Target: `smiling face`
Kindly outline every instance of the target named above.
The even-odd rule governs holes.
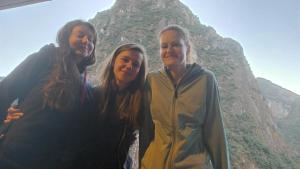
[[[91,55],[94,49],[94,38],[95,38],[93,33],[87,26],[83,25],[78,25],[73,28],[71,33],[69,37],[69,44],[72,51],[76,56],[78,61],[82,60],[82,59]]]
[[[121,52],[116,56],[116,57],[114,61],[113,70],[114,75],[118,88],[122,90],[123,89],[127,87],[129,83],[133,81],[137,76],[140,70],[143,59],[143,57],[141,53],[137,51],[133,50],[126,50]]]
[[[160,55],[165,66],[172,69],[173,68],[175,68],[179,66],[184,66],[185,68],[186,62],[186,58],[189,51],[189,47],[185,42],[183,38],[181,38],[177,32],[173,30],[167,30],[160,35]]]

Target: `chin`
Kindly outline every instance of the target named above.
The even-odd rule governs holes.
[[[177,65],[176,62],[167,62],[163,64],[167,67],[171,67]]]

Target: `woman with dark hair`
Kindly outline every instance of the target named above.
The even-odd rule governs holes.
[[[0,151],[0,168],[11,169],[48,169],[64,168],[68,166],[68,162],[72,161],[72,157],[75,150],[73,149],[80,140],[78,136],[84,132],[88,122],[89,116],[88,104],[92,104],[88,101],[89,96],[89,92],[85,83],[86,74],[84,69],[95,62],[95,55],[96,33],[93,26],[87,22],[79,20],[74,20],[64,25],[58,33],[57,38],[58,48],[53,44],[47,45],[41,48],[39,52],[33,54],[28,57],[4,79],[0,83],[0,125],[7,115],[6,111],[14,100],[18,99],[18,105],[24,114],[23,117],[11,123],[8,123],[9,127],[8,131],[1,140]]]
[[[129,149],[133,142],[136,138],[135,134],[135,130],[138,130],[143,123],[144,115],[144,110],[146,109],[144,88],[147,69],[147,57],[142,46],[135,44],[123,44],[115,49],[111,56],[103,64],[100,76],[99,87],[95,89],[97,104],[98,102],[98,120],[94,128],[95,130],[87,144],[86,152],[81,155],[86,157],[81,157],[79,162],[72,168],[97,169],[120,169],[127,168],[129,164],[125,162],[127,158]]]

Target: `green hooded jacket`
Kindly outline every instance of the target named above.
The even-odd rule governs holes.
[[[219,103],[219,96],[218,89],[215,77],[213,73],[207,70],[202,69],[198,64],[188,65],[188,70],[179,82],[177,86],[174,86],[167,70],[161,70],[155,73],[148,74],[148,81],[150,88],[150,109],[154,126],[154,137],[145,151],[141,164],[141,169],[202,169],[207,168],[212,165],[214,169],[230,169],[230,164],[228,150]]]

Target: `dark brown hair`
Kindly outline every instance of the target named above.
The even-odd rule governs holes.
[[[77,100],[79,100],[80,90],[83,84],[80,78],[80,74],[83,73],[86,67],[87,66],[95,63],[95,47],[90,56],[83,59],[80,63],[76,63],[71,48],[69,44],[69,38],[71,34],[74,27],[83,25],[90,29],[94,36],[93,44],[96,45],[96,41],[97,37],[96,32],[93,26],[88,22],[80,20],[74,20],[65,24],[59,31],[57,37],[58,49],[55,58],[55,63],[53,69],[48,78],[48,83],[43,87],[44,99],[44,104],[57,109],[64,112],[72,110]]]
[[[142,112],[144,101],[144,89],[147,70],[147,57],[145,51],[143,47],[137,44],[133,43],[127,43],[129,44],[124,44],[116,48],[110,57],[105,61],[100,74],[100,88],[102,92],[102,103],[100,103],[100,110],[101,114],[111,113],[111,106],[117,103],[117,111],[120,119],[128,121],[132,126],[137,127],[140,125],[141,120]],[[136,51],[140,53],[143,58],[141,66],[138,74],[136,78],[122,91],[118,91],[118,87],[117,87],[113,70],[113,67],[117,56],[124,51]],[[115,96],[121,93],[123,94],[118,102]]]

